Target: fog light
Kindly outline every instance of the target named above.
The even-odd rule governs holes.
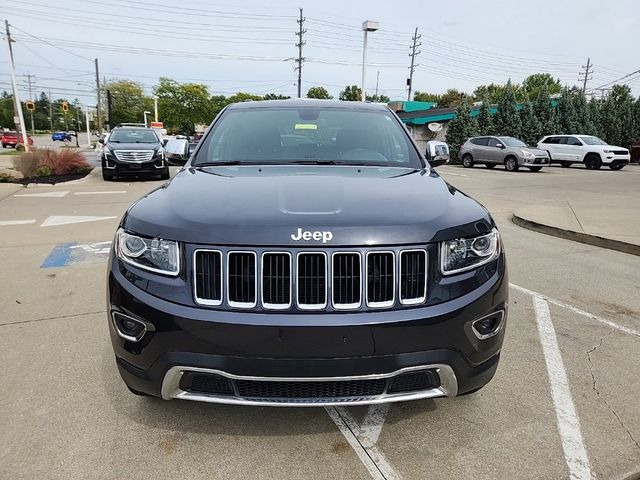
[[[500,311],[494,312],[479,319],[473,321],[472,325],[472,329],[477,338],[483,340],[495,336],[501,329],[505,312],[501,309]]]
[[[117,333],[123,339],[133,342],[138,342],[142,339],[146,332],[147,328],[145,323],[141,321],[118,312],[113,312],[112,315],[113,323]]]

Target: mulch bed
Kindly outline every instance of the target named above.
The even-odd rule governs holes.
[[[90,172],[90,171],[83,173],[77,173],[65,175],[58,175],[34,177],[31,178],[15,179],[11,182],[15,183],[19,183],[25,185],[32,183],[41,184],[48,184],[53,185],[58,183],[81,179],[87,176]]]

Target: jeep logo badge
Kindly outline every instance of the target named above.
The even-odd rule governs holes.
[[[333,236],[332,232],[328,231],[313,231],[315,232],[307,231],[303,231],[302,228],[298,228],[297,233],[291,235],[291,240],[298,241],[302,240],[307,241],[313,240],[318,241],[322,241],[323,244],[327,242],[332,240]]]

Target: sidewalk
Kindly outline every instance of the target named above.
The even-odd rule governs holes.
[[[528,206],[519,208],[513,212],[513,222],[522,227],[566,239],[636,255],[640,255],[640,205],[635,204],[621,205],[619,196],[598,194],[597,204],[586,200],[574,200]]]

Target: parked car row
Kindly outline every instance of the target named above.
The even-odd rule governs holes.
[[[2,148],[12,147],[16,148],[17,145],[23,143],[18,141],[18,135],[16,131],[6,131],[4,132],[0,132],[1,138],[0,140],[2,144]],[[31,136],[27,135],[27,140],[29,145],[33,145],[33,140]]]
[[[462,146],[459,153],[459,158],[465,168],[470,168],[477,164],[483,164],[488,168],[493,168],[497,165],[503,165],[507,171],[516,171],[521,167],[525,167],[534,172],[540,171],[543,167],[552,163],[558,163],[564,167],[569,167],[575,163],[583,163],[587,169],[600,169],[603,165],[607,166],[612,170],[621,170],[630,160],[630,151],[622,147],[612,146],[597,137],[589,135],[552,135],[543,137],[534,149],[515,137],[499,136],[479,136],[468,139]]]

